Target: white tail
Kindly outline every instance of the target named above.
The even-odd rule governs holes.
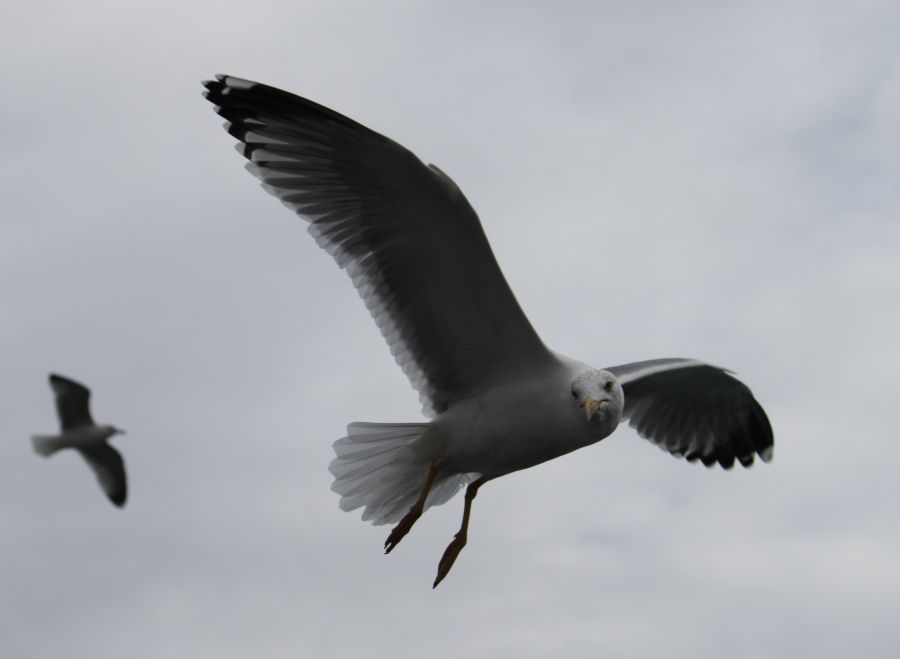
[[[31,437],[34,450],[38,454],[46,457],[67,446],[60,437],[49,435],[35,435]]]
[[[347,511],[366,506],[361,519],[377,525],[397,522],[419,497],[427,475],[428,463],[411,449],[412,445],[431,425],[424,423],[383,424],[355,422],[348,425],[348,435],[334,442],[336,457],[329,465],[329,471],[336,477],[330,489],[341,495],[340,508]],[[425,508],[445,503],[465,484],[477,478],[479,474],[456,474],[442,478],[439,474],[426,501]]]

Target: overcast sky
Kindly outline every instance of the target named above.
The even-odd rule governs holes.
[[[481,657],[894,657],[900,644],[900,545],[897,408],[900,385],[900,10],[895,2],[508,2],[85,2],[15,3],[0,18],[3,141],[0,178],[0,656],[12,658]],[[339,510],[327,466],[348,421],[419,421],[418,401],[347,278],[307,235],[303,222],[258,188],[201,92],[200,81],[222,71],[306,95],[391,137],[453,176],[478,212],[505,275],[536,329],[551,348],[598,366],[665,356],[698,357],[736,371],[768,411],[777,438],[773,463],[725,472],[675,460],[625,427],[599,444],[487,485],[475,503],[468,546],[445,582],[430,590],[439,557],[460,522],[461,498],[429,511],[393,554],[381,554],[387,531]],[[131,496],[124,511],[111,507],[76,454],[36,457],[27,436],[57,427],[46,377],[53,370],[92,387],[94,417],[129,430],[114,441],[126,457]]]

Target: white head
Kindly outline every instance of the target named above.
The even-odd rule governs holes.
[[[584,421],[589,424],[591,434],[600,439],[609,435],[615,430],[620,420],[624,407],[624,394],[621,386],[613,374],[603,370],[591,370],[582,373],[575,378],[571,385],[573,403],[579,410],[583,416]]]

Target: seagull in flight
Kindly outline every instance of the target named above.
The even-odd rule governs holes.
[[[745,467],[773,456],[773,433],[766,414],[747,387],[729,371],[695,359],[663,358],[599,369],[548,349],[530,324],[504,278],[473,208],[453,181],[435,165],[427,165],[401,145],[322,105],[270,86],[225,74],[204,83],[206,96],[223,118],[249,171],[262,182],[262,187],[308,223],[308,231],[349,275],[396,360],[419,395],[428,421],[408,423],[349,423],[346,436],[333,443],[336,457],[329,466],[343,511],[363,508],[362,520],[395,525],[384,544],[386,553],[392,551],[428,507],[445,503],[465,486],[462,524],[439,561],[434,587],[446,576],[465,545],[473,500],[484,483],[599,442],[625,420],[642,436],[676,456],[730,469],[736,461]]]
[[[127,496],[126,474],[123,460],[119,452],[108,443],[109,438],[117,434],[125,434],[125,431],[110,425],[96,425],[92,419],[89,407],[90,390],[82,384],[57,374],[49,374],[49,382],[55,396],[56,407],[61,426],[61,433],[54,435],[33,435],[32,440],[35,452],[47,458],[62,449],[72,448],[82,455],[95,474],[103,491],[112,503],[118,507],[124,506]]]

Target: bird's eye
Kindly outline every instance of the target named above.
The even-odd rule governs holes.
[[[611,392],[613,388],[613,382],[611,381],[607,381],[604,387],[605,391]]]
[[[577,392],[573,390],[571,391],[573,398],[577,398],[578,396]]]

